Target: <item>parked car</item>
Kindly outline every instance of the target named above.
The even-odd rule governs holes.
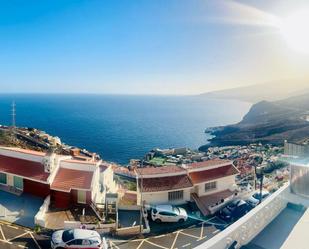
[[[158,205],[151,210],[151,214],[152,220],[158,223],[165,222],[183,222],[187,220],[188,218],[188,216],[186,210],[182,208],[173,206],[171,205]]]
[[[225,221],[229,222],[237,220],[251,210],[251,207],[246,201],[242,200],[234,200],[229,204],[219,211],[218,216]]]
[[[59,230],[53,233],[51,240],[51,248],[53,249],[76,248],[89,249],[96,248],[105,249],[105,247],[106,243],[103,242],[98,232],[92,230],[80,229],[71,229],[69,230]]]
[[[260,193],[259,191],[255,193],[247,200],[247,201],[252,207],[254,207],[258,205],[260,201]],[[262,193],[262,201],[267,198],[270,194],[267,190],[263,190]]]

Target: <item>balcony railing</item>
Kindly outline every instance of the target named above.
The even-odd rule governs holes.
[[[247,244],[267,226],[286,206],[288,201],[285,195],[289,190],[289,184],[286,184],[274,193],[264,201],[240,219],[218,234],[211,239],[202,244],[195,248],[202,249],[226,249],[233,244],[237,244],[236,248],[240,248],[242,246]]]

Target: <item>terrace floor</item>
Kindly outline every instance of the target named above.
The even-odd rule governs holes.
[[[24,193],[19,196],[8,192],[0,191],[0,219],[8,222],[17,224],[23,226],[33,228],[34,226],[34,218],[44,201],[44,199]]]
[[[62,229],[64,226],[64,222],[67,221],[79,221],[82,223],[90,223],[94,224],[98,222],[99,220],[93,210],[88,206],[76,206],[66,210],[52,210],[48,211],[45,215],[46,224],[46,228],[53,229]],[[85,215],[83,215],[83,209],[85,209]]]
[[[241,248],[244,249],[277,249],[281,248],[296,225],[302,218],[304,214],[305,210],[293,204],[288,204],[286,208],[265,228],[247,245]]]

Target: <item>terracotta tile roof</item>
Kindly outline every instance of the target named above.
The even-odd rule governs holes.
[[[228,189],[212,194],[199,197],[196,193],[194,193],[191,195],[193,199],[202,213],[204,214],[202,215],[207,215],[211,213],[209,208],[221,202],[222,199],[225,199],[236,195],[237,191],[232,191]]]
[[[22,159],[0,155],[0,172],[8,173],[16,175],[23,177],[26,177],[34,180],[47,182],[46,181],[49,176],[49,174],[44,172],[44,168],[43,164],[40,163]]]
[[[75,170],[63,168],[59,168],[59,169],[51,185],[51,189],[67,192],[70,192],[71,189],[82,189],[87,190],[91,189],[91,185],[93,176],[93,172],[87,171]]]
[[[182,168],[178,166],[173,165],[169,165],[167,166],[160,166],[156,167],[152,166],[148,167],[138,168],[137,171],[140,175],[151,175],[162,174],[177,173],[181,173],[186,174],[186,171]]]
[[[229,165],[213,169],[195,172],[189,173],[191,180],[194,184],[205,182],[216,179],[228,176],[234,175],[239,173],[239,171],[231,164]]]
[[[142,189],[143,192],[155,192],[162,191],[173,190],[191,187],[193,186],[188,176],[186,175],[176,175],[178,176],[173,176],[154,178],[143,178],[142,181],[143,184]]]
[[[196,162],[192,163],[185,166],[188,169],[192,169],[208,167],[219,165],[230,163],[232,162],[230,160],[226,160],[215,158],[217,159],[206,160],[208,161]]]

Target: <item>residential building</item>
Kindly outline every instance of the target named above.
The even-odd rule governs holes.
[[[295,142],[288,142],[286,139],[284,142],[284,154],[288,156],[300,157],[304,157],[308,155],[309,153],[309,145],[307,140]]]
[[[167,204],[183,204],[189,201],[195,201],[204,216],[214,212],[227,201],[234,198],[237,194],[235,181],[235,177],[239,172],[235,167],[231,161],[225,160],[215,159],[206,161],[177,166],[146,167],[137,169],[138,182],[137,187],[137,193],[138,203],[148,205]]]
[[[88,160],[77,160],[72,156],[57,155],[53,153],[46,153],[14,148],[0,147],[0,189],[6,191],[19,195],[25,193],[45,198],[50,195],[51,206],[57,208],[65,209],[75,204],[84,204],[89,205],[93,203],[104,203],[105,194],[110,187],[115,188],[115,186],[106,179],[113,179],[113,173],[110,164],[104,164],[100,161],[90,159]]]
[[[151,205],[167,203],[174,204],[182,204],[190,200],[190,196],[193,185],[188,175],[186,170],[181,167],[172,165],[172,166],[149,167],[139,168],[137,170],[137,202],[139,205],[142,203]]]

